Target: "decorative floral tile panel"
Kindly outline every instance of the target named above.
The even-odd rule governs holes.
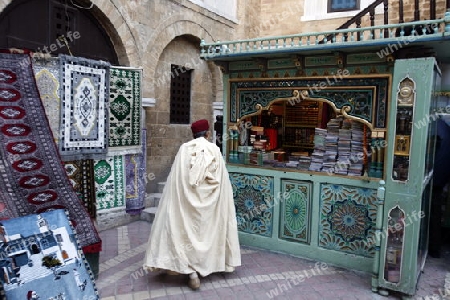
[[[311,183],[298,181],[282,180],[282,201],[280,201],[281,207],[281,215],[280,238],[309,243],[310,218],[311,192]]]
[[[375,234],[375,228],[377,208],[376,189],[370,189],[343,185],[331,184],[322,184],[320,195],[320,213],[319,236],[319,246],[325,248],[366,257],[373,257],[376,239]]]
[[[274,181],[272,177],[239,173],[230,173],[230,178],[233,188],[233,195],[235,203],[238,227],[239,231],[248,233],[257,234],[264,236],[271,236],[273,225],[273,212],[274,200],[273,191]]]

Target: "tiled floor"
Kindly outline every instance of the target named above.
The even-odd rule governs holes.
[[[312,300],[317,299],[401,299],[397,294],[384,297],[371,292],[371,274],[342,269],[287,255],[249,248],[242,246],[242,266],[236,269],[235,273],[219,274],[214,274],[201,279],[201,288],[197,291],[193,291],[187,288],[187,276],[176,276],[162,275],[158,273],[147,273],[141,268],[145,252],[151,224],[145,221],[137,221],[124,226],[100,232],[103,242],[103,251],[100,255],[100,273],[96,283],[101,299],[108,300],[180,299],[300,299]],[[445,252],[444,257],[439,259],[428,258],[424,271],[419,282],[418,291],[412,299],[448,299],[438,295],[444,295],[445,276],[450,272],[450,250]]]

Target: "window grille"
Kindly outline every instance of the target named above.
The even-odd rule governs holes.
[[[171,74],[170,107],[170,124],[190,124],[191,83],[191,78],[192,70],[189,70],[182,66],[175,65],[171,65]]]

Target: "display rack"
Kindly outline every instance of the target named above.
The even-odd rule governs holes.
[[[323,103],[315,101],[302,101],[299,103],[285,103],[284,107],[285,111],[283,141],[282,147],[295,148],[299,151],[305,150],[310,151],[314,148],[314,136],[316,127],[321,127]]]

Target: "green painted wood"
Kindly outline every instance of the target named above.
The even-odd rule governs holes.
[[[260,69],[257,63],[253,61],[238,61],[234,62],[230,62],[229,66],[229,70],[233,71],[234,70],[258,70]]]
[[[294,68],[298,67],[295,64],[294,60],[291,58],[286,58],[282,59],[269,59],[267,63],[268,69],[279,69]]]
[[[327,66],[337,65],[338,63],[337,57],[333,55],[323,55],[319,56],[305,57],[305,67],[323,66]]]
[[[333,185],[348,188],[352,194],[360,188],[376,190],[379,186],[379,179],[350,177],[298,171],[228,163],[227,167],[230,172],[243,174],[256,178],[270,177],[273,182],[269,195],[273,200],[269,218],[270,234],[264,235],[240,231],[239,235],[241,244],[287,253],[347,268],[369,272],[377,276],[372,282],[372,290],[387,289],[413,294],[422,261],[418,254],[421,223],[418,213],[425,209],[421,200],[427,181],[424,166],[426,161],[424,144],[427,139],[429,124],[429,111],[435,71],[433,58],[398,60],[394,63],[380,57],[380,53],[364,51],[346,56],[346,67],[351,75],[349,79],[367,78],[392,75],[383,106],[389,113],[382,128],[388,125],[384,175],[386,180],[384,209],[371,202],[370,208],[376,216],[376,222],[384,225],[376,225],[373,217],[368,221],[373,223],[370,230],[380,230],[374,244],[380,248],[372,257],[353,253],[352,244],[348,241],[349,252],[332,250],[321,245],[322,222],[328,222],[321,205],[324,188]],[[243,59],[245,64],[236,63],[230,73],[224,74],[224,132],[239,116],[241,98],[236,97],[238,89],[268,91],[272,89],[292,89],[294,82],[303,76],[317,81],[324,80],[336,67],[315,67],[302,68],[298,65],[292,65],[290,56],[280,58],[277,54],[280,48],[266,48],[268,71],[253,70],[253,63],[247,64],[251,53],[242,51],[234,59]],[[411,142],[411,161],[410,178],[406,183],[392,180],[393,155],[394,150],[396,102],[399,83],[407,76],[415,81],[416,103],[414,121],[415,127]],[[384,271],[386,252],[386,224],[389,210],[398,205],[405,213],[407,222],[401,280],[400,284],[389,283],[384,278]],[[287,207],[279,198],[286,189],[287,183],[294,183],[297,189],[306,184],[310,201],[309,236],[305,239],[303,235],[288,238],[284,233]],[[352,205],[361,210],[366,209],[357,202]],[[344,203],[343,199],[335,207],[341,209]],[[271,82],[273,86],[266,88],[267,82]],[[281,77],[285,86],[279,85]],[[375,107],[374,111],[380,111],[380,107]],[[390,39],[391,43],[399,39]],[[244,83],[237,87],[238,82]],[[340,46],[335,45],[335,51]],[[240,100],[234,102],[229,99]]]
[[[381,55],[378,53],[357,53],[353,54],[348,54],[346,58],[347,64],[352,64],[352,65],[356,64],[377,63],[385,63],[385,58]]]
[[[273,212],[273,228],[271,237],[254,234],[239,232],[240,241],[242,245],[254,246],[265,249],[287,253],[311,259],[323,261],[330,264],[367,272],[372,271],[373,259],[374,258],[326,249],[319,246],[321,184],[330,184],[351,186],[376,190],[378,186],[378,179],[365,180],[362,178],[351,178],[343,176],[327,176],[326,174],[289,171],[282,169],[272,169],[248,166],[228,164],[227,166],[229,173],[236,173],[273,178],[273,197],[274,201]],[[298,184],[298,187],[305,185],[308,187],[311,199],[310,219],[309,223],[310,237],[309,244],[302,241],[288,240],[279,236],[281,229],[283,210],[283,193],[287,190],[283,184],[293,183]]]
[[[375,232],[376,237],[380,237],[382,235],[383,227],[383,217],[385,194],[385,181],[380,179],[380,185],[377,191],[377,198],[378,202]],[[377,238],[375,248],[375,254],[373,262],[372,277],[372,291],[377,292],[379,287],[380,255],[381,242],[382,242],[381,238]]]
[[[270,218],[257,216],[252,224],[247,222],[246,226],[257,226],[258,222],[263,222],[265,226],[271,226],[269,235],[249,227],[239,233],[242,244],[283,252],[304,257],[323,261],[331,264],[368,272],[372,271],[373,261],[372,254],[367,254],[372,250],[351,248],[358,244],[350,240],[344,242],[342,249],[330,249],[332,241],[323,241],[326,235],[321,232],[323,226],[321,222],[329,224],[328,215],[323,211],[329,208],[343,209],[341,203],[346,199],[340,199],[327,206],[321,205],[322,193],[326,192],[326,188],[333,185],[346,188],[351,195],[356,195],[359,189],[377,191],[379,179],[373,178],[336,176],[329,176],[323,173],[300,172],[296,170],[280,169],[228,163],[227,167],[234,181],[246,177],[250,178],[257,185],[239,184],[239,188],[234,187],[235,191],[244,194],[234,196],[241,204],[246,197],[250,197],[249,207],[253,207],[254,203],[262,203],[257,192],[259,179],[269,178],[273,183],[272,191],[267,195],[265,190],[263,194],[271,199],[271,210],[252,210],[252,214],[261,212],[269,214]],[[224,99],[229,100],[230,96],[238,102],[226,101],[224,107],[224,120],[230,121],[230,115],[236,116],[237,111],[243,104],[247,109],[258,103],[265,106],[267,101],[263,99],[259,102],[246,103],[245,99],[240,96],[236,97],[238,89],[236,82],[242,82],[243,91],[249,91],[253,90],[270,92],[271,88],[266,88],[267,82],[272,82],[278,76],[299,70],[286,63],[288,67],[279,69],[269,70],[270,78],[262,80],[256,76],[261,73],[244,70],[246,66],[241,66],[243,70],[237,69],[224,75]],[[297,189],[306,188],[306,196],[304,200],[309,201],[307,235],[301,234],[293,238],[285,234],[285,230],[287,206],[282,197],[289,184],[294,185]],[[373,240],[373,234],[375,230],[375,218],[376,206],[371,204],[370,208],[372,216],[367,227],[362,228],[372,235],[367,235],[369,248],[374,246]],[[304,69],[308,72],[322,72],[326,75],[326,67]],[[324,81],[328,77],[319,77],[305,83],[303,87],[308,87],[307,83],[311,83]],[[354,206],[363,210],[369,207],[361,202],[355,202]],[[238,78],[237,74],[255,75],[255,79]],[[347,199],[352,201],[367,201],[358,197]],[[364,80],[359,77],[349,77],[350,80]],[[281,91],[277,82],[272,88]],[[359,67],[366,68],[365,66],[354,65],[354,70]],[[292,86],[292,82],[286,79],[286,84]],[[328,233],[335,232],[327,226]],[[367,68],[367,74],[374,69]],[[384,73],[385,78],[389,78],[388,74]],[[256,190],[249,192],[248,188]],[[291,95],[292,88],[288,89]]]
[[[338,109],[345,107],[351,108],[346,114],[363,119],[372,124],[373,128],[379,128],[384,129],[386,125],[387,106],[389,75],[385,74],[366,76],[352,76],[347,72],[339,70],[334,74],[329,74],[329,76],[320,76],[304,78],[284,78],[250,79],[240,79],[225,83],[230,91],[229,105],[230,111],[228,120],[234,123],[243,117],[257,113],[260,107],[267,107],[274,101],[300,101],[298,97],[293,97],[296,95],[295,91],[306,91],[311,98],[322,98],[331,102]]]
[[[311,225],[310,222],[311,200],[311,193],[312,183],[310,182],[287,180],[282,179],[281,186],[281,193],[280,197],[282,200],[280,203],[281,207],[280,214],[280,226],[279,237],[284,239],[297,241],[309,244],[309,234]]]
[[[212,60],[226,60],[235,59],[240,57],[281,53],[290,53],[309,52],[313,53],[317,51],[335,49],[345,49],[351,47],[361,47],[378,46],[398,44],[401,47],[427,41],[449,40],[450,32],[449,28],[450,18],[447,13],[442,19],[417,21],[397,24],[378,25],[369,27],[353,28],[319,32],[305,33],[281,36],[246,39],[235,41],[215,42],[209,43],[202,39],[200,45],[201,51],[200,56],[205,59]],[[411,35],[407,36],[404,29],[408,27],[429,29],[429,34],[425,34],[416,31]],[[329,36],[333,36],[333,38],[323,43],[322,41]],[[386,29],[389,33],[387,37],[383,36]],[[361,36],[361,40],[357,40],[357,35]]]
[[[388,135],[386,171],[386,193],[383,216],[383,232],[386,232],[389,211],[397,206],[405,212],[405,232],[403,240],[403,251],[400,282],[396,284],[388,282],[385,277],[384,272],[387,250],[387,239],[383,238],[381,242],[378,283],[379,287],[397,291],[410,295],[414,294],[422,262],[419,253],[419,234],[422,226],[426,226],[422,221],[421,212],[426,215],[430,209],[422,204],[422,197],[427,186],[430,182],[428,175],[425,171],[426,147],[428,140],[429,127],[435,123],[429,113],[435,84],[434,80],[436,72],[440,72],[436,68],[436,60],[432,58],[396,60],[394,68],[393,81],[393,88],[391,92],[391,102],[389,123],[393,124],[389,129]],[[415,84],[415,98],[413,122],[411,141],[409,179],[405,182],[392,179],[393,160],[396,116],[398,105],[397,100],[399,83],[406,78],[410,78]]]
[[[327,76],[333,80],[333,76],[337,74],[338,70],[349,72],[347,74],[360,76],[363,75],[367,75],[371,76],[375,74],[391,74],[391,68],[384,60],[383,63],[366,63],[362,65],[347,65],[343,70],[335,67],[325,67],[303,68],[305,69],[290,67],[275,69],[269,69],[264,73],[259,70],[250,70],[252,71],[238,69],[230,71],[229,75],[231,79],[238,79],[242,80],[246,79],[269,78],[288,78],[311,77],[325,77]],[[262,76],[266,74],[266,77]]]

